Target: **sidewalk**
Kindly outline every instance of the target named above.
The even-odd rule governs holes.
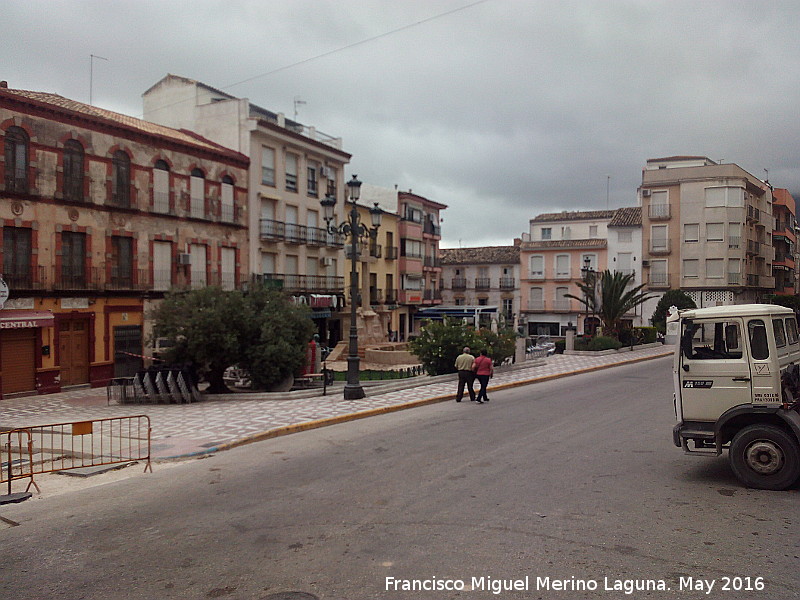
[[[13,428],[144,414],[150,417],[152,430],[151,453],[154,459],[182,458],[213,452],[272,437],[346,421],[452,399],[455,395],[456,375],[431,378],[423,377],[366,387],[367,398],[347,402],[342,397],[342,384],[328,389],[328,395],[322,396],[322,390],[313,390],[316,395],[300,397],[296,393],[278,394],[231,394],[190,404],[128,405],[107,405],[106,388],[87,389],[40,396],[31,396],[0,401],[0,430]],[[660,346],[623,353],[601,356],[578,356],[556,355],[524,365],[497,369],[489,387],[490,391],[508,388],[594,370],[671,355],[674,347]]]

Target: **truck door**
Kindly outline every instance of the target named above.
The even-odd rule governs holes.
[[[682,414],[684,421],[700,421],[713,422],[728,409],[734,406],[751,403],[751,379],[750,364],[744,351],[743,328],[742,320],[737,318],[683,321],[681,336],[681,355],[679,371]]]

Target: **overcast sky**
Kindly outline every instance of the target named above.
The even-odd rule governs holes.
[[[295,97],[301,99],[297,120],[343,140],[343,149],[354,156],[347,171],[372,184],[409,190],[449,206],[443,213],[442,247],[509,244],[528,228],[529,219],[542,212],[603,209],[634,205],[645,159],[687,153],[735,163],[762,179],[791,190],[800,201],[800,117],[800,4],[795,0],[718,2],[457,0],[365,0],[73,1],[3,0],[2,66],[0,76],[11,88],[47,91],[88,103],[91,62],[93,104],[141,118],[141,94],[168,72],[198,80],[293,118]]]

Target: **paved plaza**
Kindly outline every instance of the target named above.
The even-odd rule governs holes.
[[[84,389],[46,395],[0,400],[0,429],[6,429],[147,414],[152,426],[152,456],[156,459],[178,458],[212,452],[266,438],[329,424],[453,399],[456,391],[456,375],[424,377],[365,387],[367,397],[360,400],[343,400],[342,383],[329,389],[324,397],[321,390],[288,393],[230,394],[189,404],[108,404],[106,388]],[[672,346],[658,346],[633,351],[597,356],[557,355],[519,365],[498,368],[489,386],[490,391],[628,363],[648,360],[672,354]]]

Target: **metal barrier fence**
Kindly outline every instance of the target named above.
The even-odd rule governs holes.
[[[131,416],[17,428],[1,433],[0,461],[2,465],[0,472],[0,484],[7,483],[10,495],[12,480],[30,479],[26,492],[33,486],[40,491],[34,480],[34,475],[58,471],[139,461],[146,461],[145,470],[152,472],[151,457],[151,430],[149,417],[145,415]]]

